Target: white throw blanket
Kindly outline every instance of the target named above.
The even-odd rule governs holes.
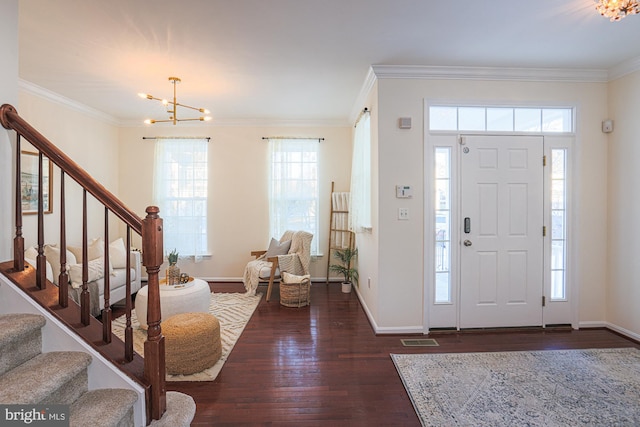
[[[279,272],[286,272],[297,275],[304,275],[309,274],[309,266],[311,257],[310,252],[310,247],[313,236],[313,234],[303,231],[293,231],[287,230],[279,240],[281,243],[291,239],[291,246],[287,255],[279,255],[278,260]],[[247,294],[254,295],[261,279],[269,279],[269,276],[261,277],[260,272],[270,270],[273,264],[265,259],[265,254],[258,258],[249,262],[245,268],[243,276],[243,282],[247,291]],[[277,274],[276,278],[281,277]]]
[[[260,258],[250,261],[245,268],[243,276],[243,282],[248,295],[255,295],[256,290],[258,285],[260,281],[260,271],[264,268],[271,268],[272,263],[265,260],[263,254]]]
[[[334,218],[333,229],[338,230],[347,230],[349,226],[349,212],[350,192],[332,192],[332,209],[334,213]],[[343,249],[351,246],[350,233],[342,231],[334,231],[332,236],[333,245],[338,248]]]

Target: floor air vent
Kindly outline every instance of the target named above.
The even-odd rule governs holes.
[[[413,347],[434,346],[439,346],[439,345],[435,339],[401,339],[403,346],[408,347]]]

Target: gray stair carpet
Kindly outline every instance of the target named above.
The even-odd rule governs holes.
[[[30,359],[41,353],[41,328],[45,325],[45,320],[43,316],[31,314],[13,314],[9,315],[0,315],[0,375],[12,369]]]
[[[64,351],[42,353],[42,328],[45,324],[45,318],[39,315],[27,314],[0,314],[0,404],[59,404],[70,405],[70,426],[82,426],[95,425],[121,427],[134,426],[133,406],[138,397],[134,391],[123,389],[103,389],[88,391],[88,367],[93,357],[86,352]]]
[[[169,391],[166,395],[166,412],[160,420],[156,420],[150,423],[149,427],[189,427],[194,417],[196,409],[196,405],[192,397],[182,393]]]

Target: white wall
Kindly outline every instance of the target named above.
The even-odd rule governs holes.
[[[423,227],[424,207],[424,131],[424,99],[447,100],[457,102],[502,103],[514,105],[574,105],[578,106],[576,154],[580,165],[574,189],[576,215],[577,255],[574,279],[579,286],[579,318],[581,322],[602,322],[606,319],[604,302],[605,297],[607,224],[607,138],[600,130],[600,123],[607,115],[607,85],[603,83],[576,83],[403,79],[382,78],[378,80],[378,204],[378,277],[372,278],[378,287],[377,300],[369,311],[376,312],[374,322],[383,332],[420,331],[423,323],[424,257]],[[413,185],[414,195],[412,199],[395,199],[395,187],[399,184]],[[413,127],[409,130],[398,129],[397,122],[399,117],[413,117]],[[409,221],[397,221],[398,207],[409,207],[410,217]],[[366,262],[361,255],[360,263]]]
[[[119,179],[118,128],[112,124],[82,112],[75,108],[32,93],[21,88],[19,95],[18,113],[43,135],[101,183],[106,188],[117,196]],[[67,245],[80,245],[82,238],[82,190],[67,176],[65,181]],[[53,213],[45,216],[45,243],[58,243],[60,235],[60,170],[54,166],[53,191],[52,199]],[[88,238],[104,236],[104,207],[88,195]],[[25,248],[37,244],[37,215],[24,215],[23,220]],[[118,236],[117,222],[111,214],[110,231],[110,241]],[[23,144],[21,150],[31,150],[27,144]]]
[[[11,104],[16,106],[18,99],[18,0],[5,0],[0,3],[0,54],[2,60],[2,66],[0,66],[0,104]],[[12,259],[13,250],[12,241],[12,232],[15,228],[13,204],[7,202],[13,199],[14,178],[15,140],[15,132],[6,130],[0,126],[0,201],[0,246],[0,262]]]
[[[609,117],[614,120],[614,131],[609,135],[608,148],[609,162],[608,166],[609,176],[608,191],[609,221],[608,282],[606,303],[607,311],[607,319],[611,326],[640,339],[640,262],[638,258],[640,251],[640,230],[637,226],[637,220],[640,216],[640,169],[637,164],[640,159],[640,122],[638,118],[640,114],[640,70],[611,82],[609,86]]]
[[[209,149],[210,172],[209,191],[209,246],[211,257],[197,263],[186,260],[179,261],[180,270],[191,275],[210,279],[239,280],[252,250],[266,249],[269,239],[268,196],[268,143],[262,137],[275,136],[320,137],[326,138],[320,143],[319,177],[320,181],[320,233],[313,239],[319,239],[321,253],[326,254],[328,239],[331,181],[335,182],[335,191],[349,191],[351,155],[351,127],[256,127],[204,126],[169,126],[120,128],[120,154],[119,163],[120,179],[119,196],[135,212],[143,217],[147,206],[152,205],[154,140],[142,140],[143,136],[200,136],[211,137]],[[319,257],[311,262],[311,273],[313,278],[326,277],[327,257]]]

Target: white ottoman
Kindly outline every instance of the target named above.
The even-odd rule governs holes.
[[[173,286],[159,285],[160,293],[161,315],[163,320],[177,314],[191,312],[201,312],[208,313],[210,302],[210,288],[207,282],[200,279],[195,278],[183,288],[174,288]],[[148,287],[144,286],[138,292],[136,296],[135,305],[136,314],[141,328],[147,330],[147,319]]]

